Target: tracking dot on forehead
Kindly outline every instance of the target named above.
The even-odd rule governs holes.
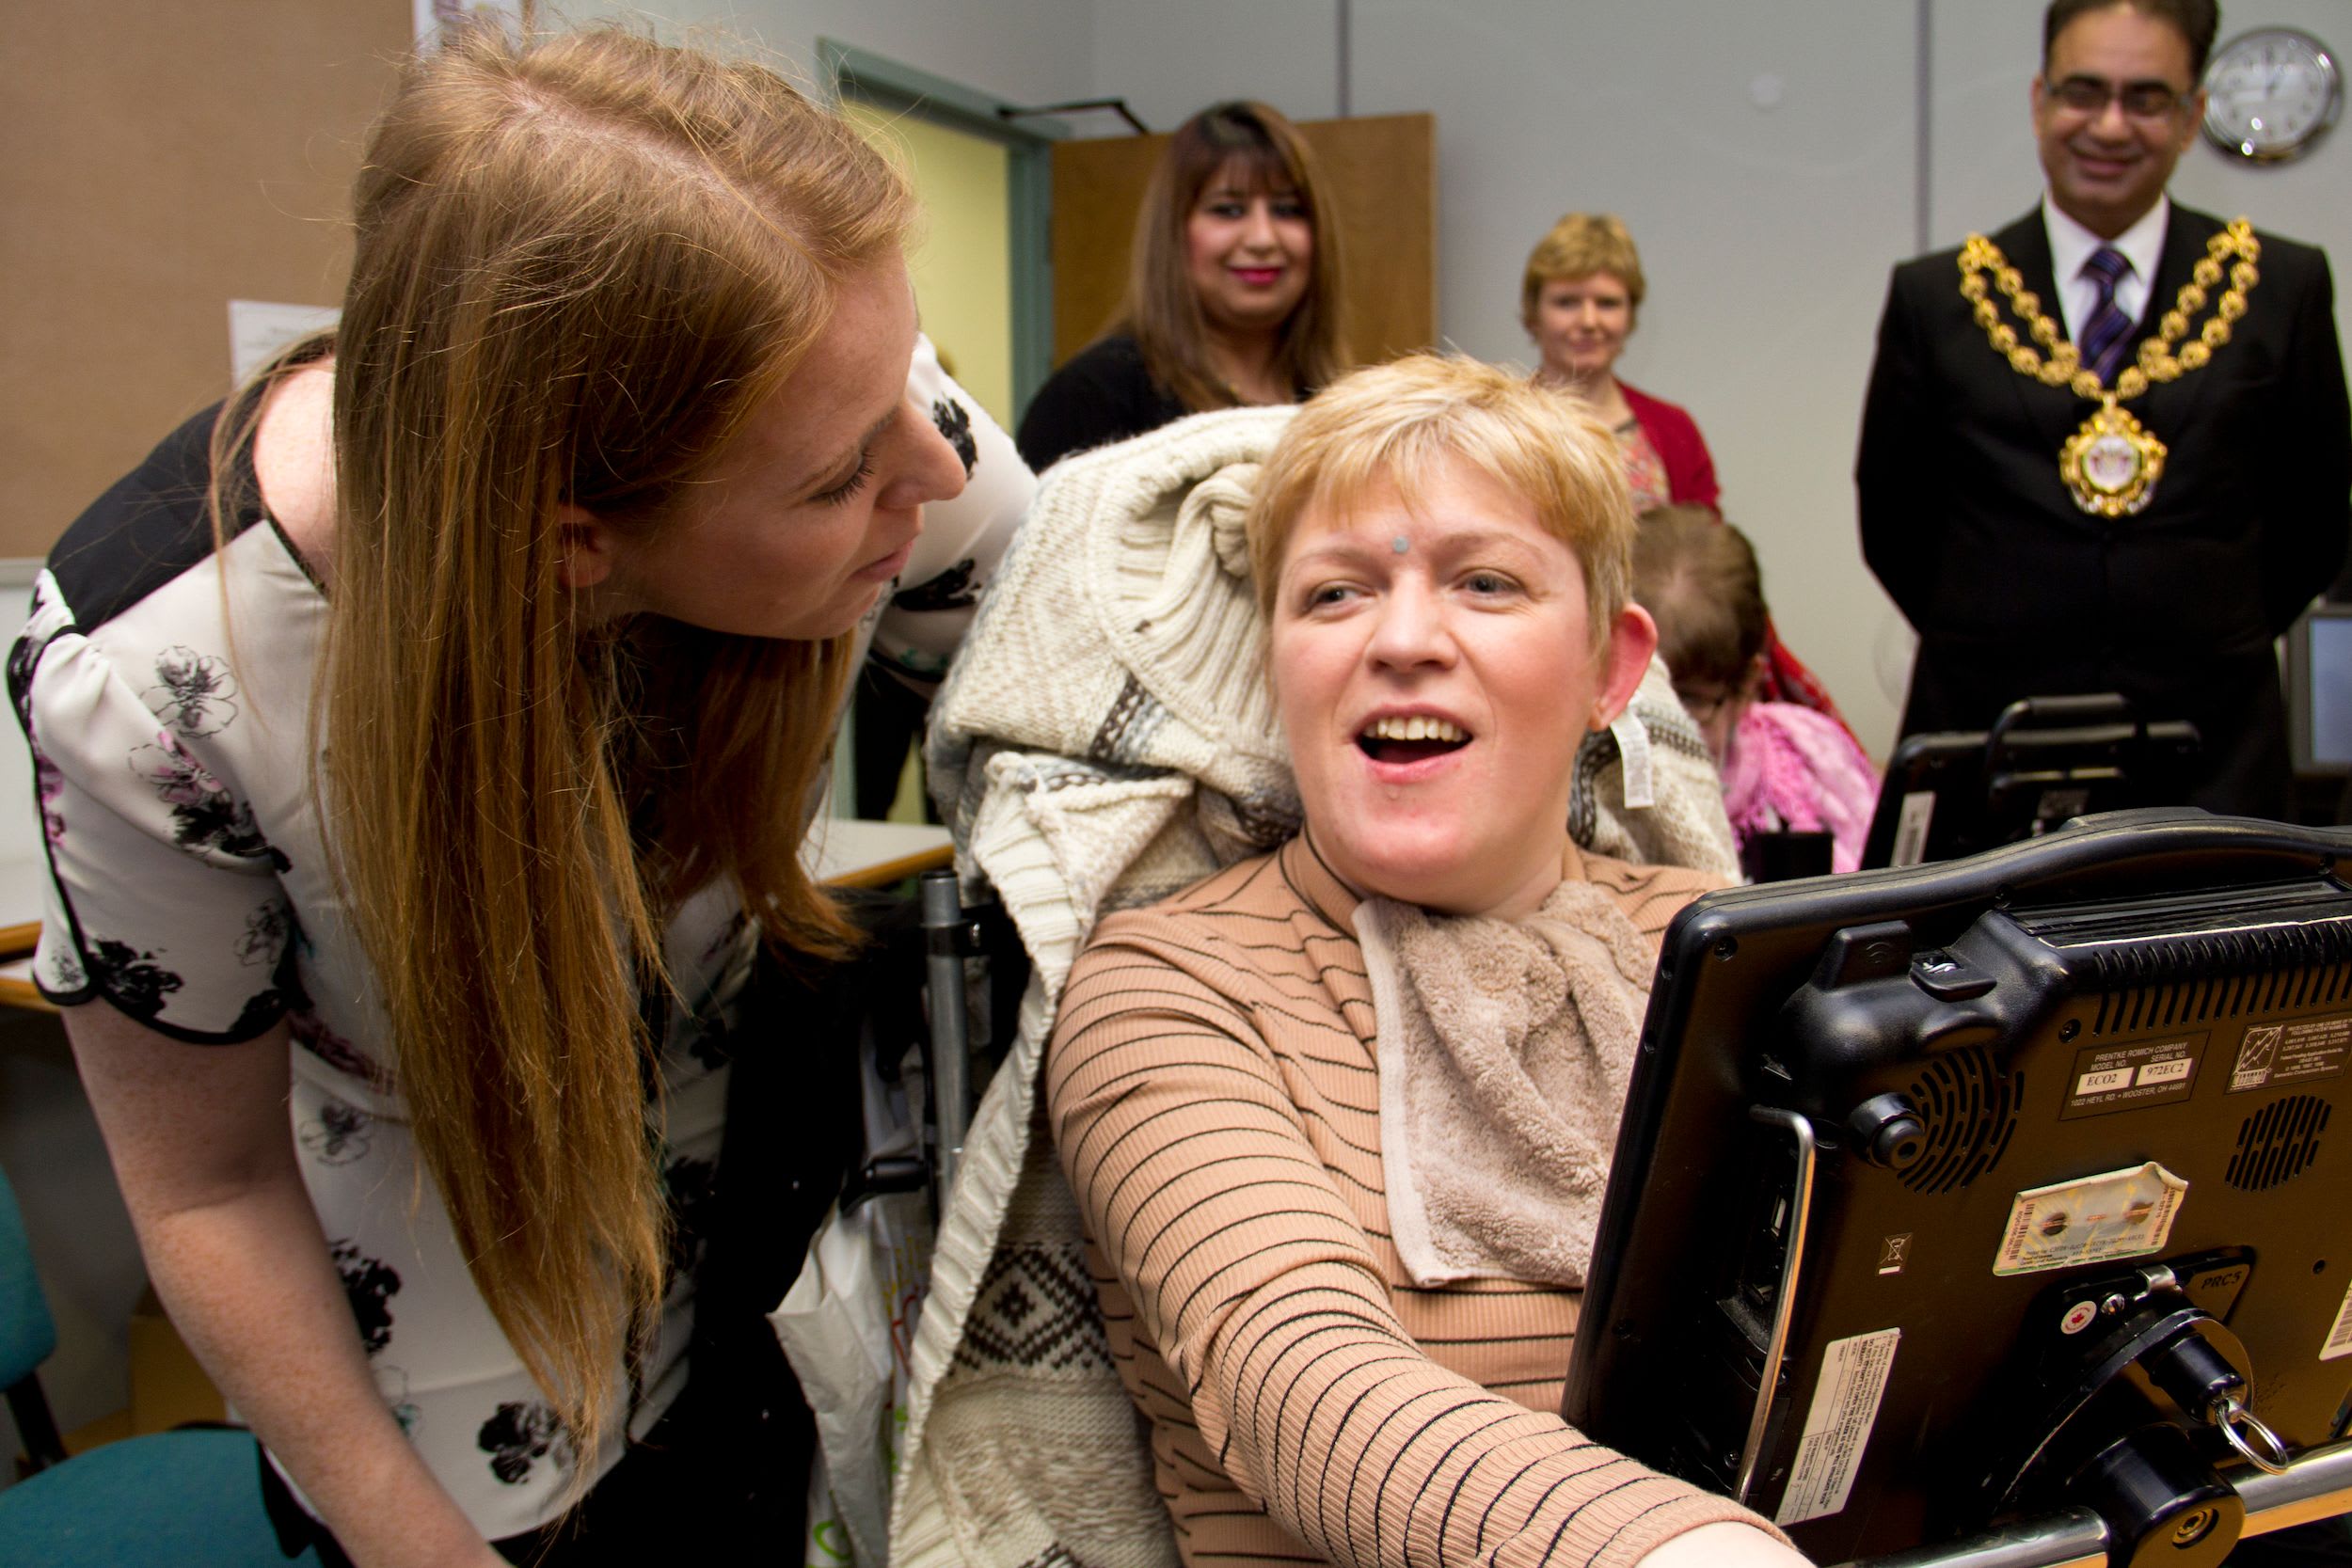
[[[1407,553],[1409,549],[1409,540],[1406,535],[1400,533],[1392,537],[1391,547],[1394,553],[1401,555]]]

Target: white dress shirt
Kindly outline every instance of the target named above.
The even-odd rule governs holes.
[[[2153,208],[2113,241],[2102,238],[2058,209],[2045,193],[2042,210],[2068,341],[2080,344],[2097,300],[2097,281],[2084,270],[2091,256],[2104,245],[2116,249],[2130,262],[2130,269],[2115,285],[2115,303],[2135,325],[2142,318],[2166,236],[2169,212],[2169,196],[2161,195]]]

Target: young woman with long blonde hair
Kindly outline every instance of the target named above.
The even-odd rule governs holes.
[[[54,886],[35,975],[60,1005],[157,1287],[199,1357],[262,1442],[282,1532],[364,1564],[485,1562],[555,1548],[617,1556],[743,1500],[713,1427],[743,1369],[703,1367],[691,1309],[727,1097],[727,1027],[757,955],[823,960],[856,942],[798,857],[848,671],[869,648],[912,674],[936,673],[1031,487],[1008,438],[945,378],[918,333],[901,250],[912,205],[902,181],[846,128],[767,70],[602,31],[521,45],[479,28],[414,65],[371,137],[356,194],[357,254],[341,325],[170,438],[73,526],[54,556],[8,673],[35,754]],[[780,1494],[796,1516],[806,1473],[766,1478]],[[857,1116],[855,1104],[807,1107],[809,1125]],[[582,1496],[589,1531],[557,1528]]]

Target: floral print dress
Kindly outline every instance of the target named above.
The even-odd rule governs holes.
[[[8,660],[9,693],[30,742],[51,879],[34,975],[44,995],[65,1006],[99,1001],[194,1050],[251,1040],[285,1018],[294,1039],[289,1116],[303,1174],[382,1395],[437,1477],[488,1540],[528,1532],[552,1517],[576,1467],[602,1474],[621,1454],[619,1435],[596,1455],[580,1455],[479,1296],[416,1157],[400,1094],[398,1061],[351,918],[333,879],[311,790],[310,683],[327,617],[326,600],[276,524],[246,505],[217,549],[205,514],[210,412],[182,427],[69,530],[37,583],[31,617]],[[642,1435],[685,1385],[698,1201],[708,1194],[723,1125],[727,1006],[748,972],[754,937],[734,898],[713,887],[685,901],[665,935],[666,958],[689,1005],[671,1007],[660,1028],[662,1173],[678,1223],[661,1330],[628,1426]],[[946,377],[926,341],[910,369],[909,389],[962,453],[971,483],[958,499],[934,505],[901,583],[860,629],[872,657],[915,679],[942,672],[1034,488],[1007,435]]]

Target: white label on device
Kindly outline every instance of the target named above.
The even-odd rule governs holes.
[[[1775,1523],[1785,1527],[1843,1511],[1871,1434],[1900,1338],[1900,1329],[1889,1329],[1834,1341],[1828,1347],[1789,1478],[1775,1515]]]
[[[2352,1287],[2348,1287],[2345,1297],[2320,1353],[2320,1359],[2325,1360],[2352,1355]]]
[[[1924,863],[1929,832],[1936,802],[1936,793],[1932,790],[1908,792],[1902,798],[1889,863],[1891,869],[1916,865]]]

